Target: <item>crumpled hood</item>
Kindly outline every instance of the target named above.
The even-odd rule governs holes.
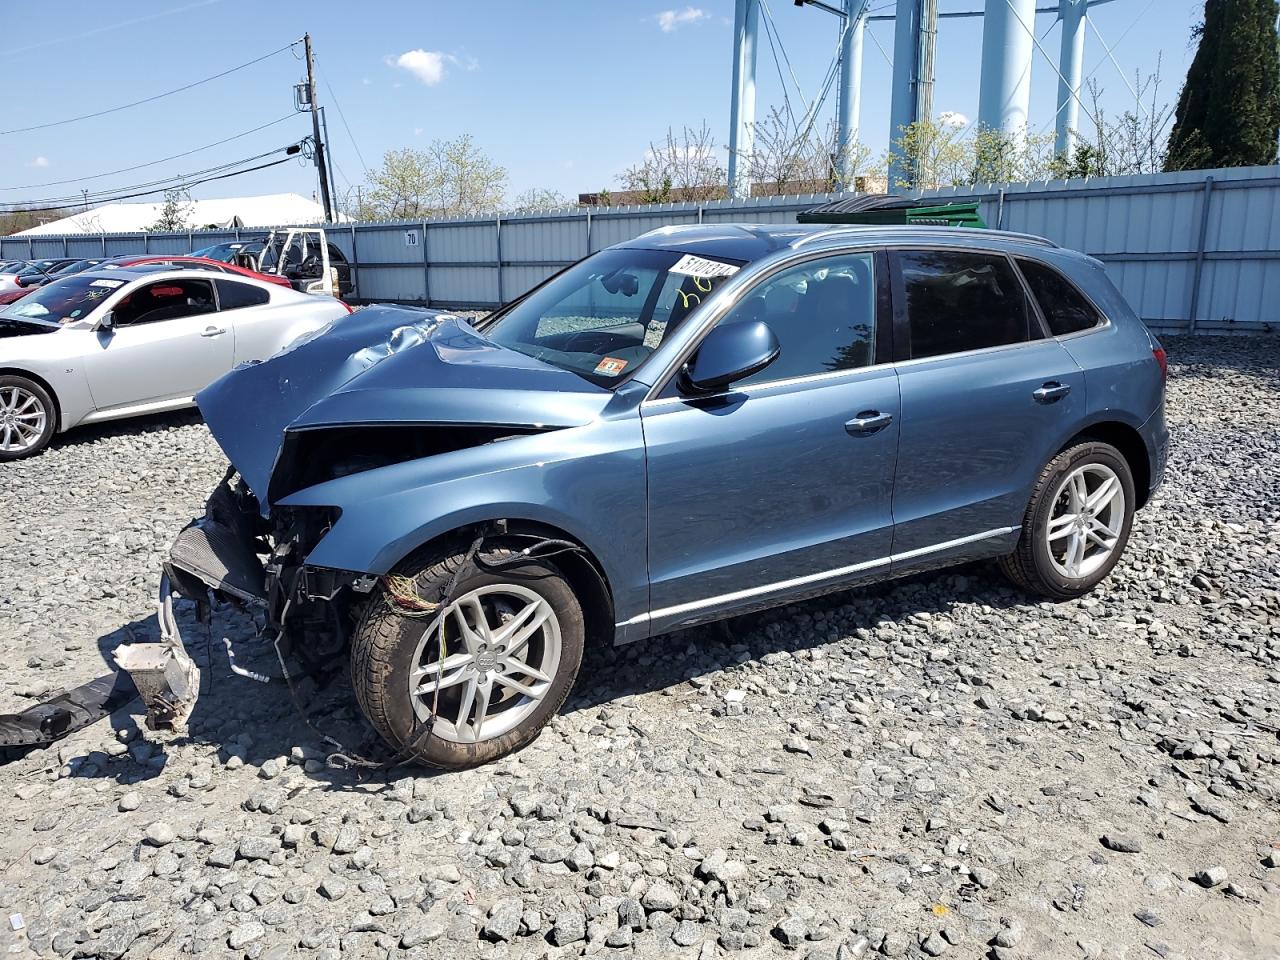
[[[433,311],[382,305],[358,311],[294,343],[265,361],[242,364],[200,392],[195,399],[211,432],[265,510],[270,480],[287,431],[356,425],[431,424],[494,425],[520,427],[565,427],[590,423],[608,403],[611,393],[571,373],[487,341],[458,317]]]

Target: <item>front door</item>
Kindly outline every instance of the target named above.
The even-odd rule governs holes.
[[[719,322],[763,319],[777,334],[782,351],[773,364],[714,398],[683,396],[674,384],[641,407],[648,463],[648,530],[652,632],[658,632],[729,611],[774,603],[887,570],[892,546],[891,502],[899,432],[899,392],[894,368],[875,365],[877,312],[874,260],[870,253],[815,258],[767,277]]]
[[[217,312],[211,281],[194,277],[158,280],[138,287],[113,307],[113,327],[94,332],[94,344],[85,359],[85,369],[96,409],[102,410],[188,398],[231,369],[234,361],[234,334]]]

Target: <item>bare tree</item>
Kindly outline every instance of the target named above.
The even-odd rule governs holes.
[[[509,209],[513,212],[535,212],[560,209],[574,205],[573,201],[558,191],[545,188],[530,188],[517,196]]]
[[[796,129],[782,110],[776,106],[771,108],[766,118],[752,124],[752,149],[739,154],[739,164],[748,181],[761,192],[772,194],[784,193],[793,183],[834,185],[835,174],[831,131],[819,132],[812,125],[806,130]]]
[[[157,220],[145,229],[151,232],[172,232],[189,229],[190,218],[194,208],[189,193],[181,189],[165,190],[165,199]]]
[[[727,173],[720,161],[714,136],[705,122],[696,130],[686,126],[678,136],[670,127],[663,142],[651,142],[642,162],[628,169],[618,178],[624,190],[641,192],[641,203],[658,203],[676,200],[704,201],[724,197]]]
[[[1104,89],[1093,79],[1088,85],[1091,106],[1089,121],[1092,129],[1086,132],[1072,131],[1074,150],[1072,158],[1059,157],[1054,160],[1053,175],[1063,178],[1157,173],[1165,168],[1168,131],[1173,119],[1173,108],[1160,97],[1160,66],[1158,60],[1156,70],[1144,79],[1135,74],[1133,107],[1124,111],[1115,120],[1108,117],[1102,104]]]
[[[388,218],[474,216],[501,208],[504,199],[507,177],[505,169],[497,165],[476,146],[468,134],[451,141],[435,140],[424,150],[409,148],[389,151],[384,155],[382,167],[370,174],[370,190],[359,211],[363,218]]]

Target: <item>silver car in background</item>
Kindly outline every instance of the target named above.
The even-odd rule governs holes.
[[[304,294],[268,282],[169,265],[107,270],[94,269],[55,281],[0,310],[0,462],[29,456],[45,448],[54,434],[82,424],[165,411],[192,405],[194,394],[244,361],[265,359],[299,337],[322,328],[351,310],[338,299]]]

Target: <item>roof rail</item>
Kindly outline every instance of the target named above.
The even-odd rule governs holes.
[[[962,227],[942,227],[927,225],[868,225],[838,227],[809,234],[792,241],[791,246],[797,248],[814,242],[839,238],[843,236],[865,236],[869,234],[905,234],[909,236],[942,236],[952,238],[970,237],[1007,240],[1057,248],[1057,244],[1045,238],[1030,234],[986,228]]]

